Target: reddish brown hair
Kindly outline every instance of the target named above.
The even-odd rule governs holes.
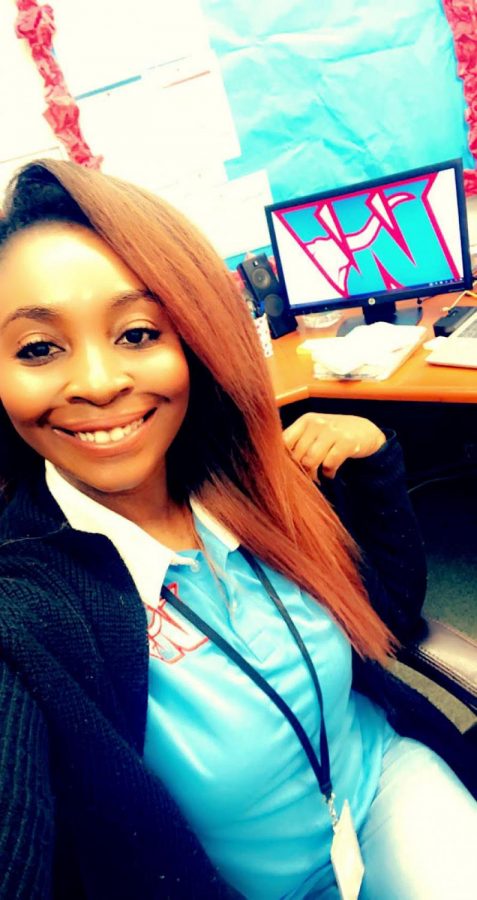
[[[191,409],[185,424],[186,442],[183,434],[170,450],[173,464],[175,451],[182,462],[173,468],[175,491],[181,470],[187,469],[186,458],[193,458],[192,474],[183,474],[188,490],[253,553],[324,603],[336,617],[359,653],[383,661],[393,642],[389,632],[370,605],[357,570],[358,550],[323,496],[290,458],[282,438],[280,422],[263,355],[248,311],[228,270],[204,237],[184,217],[159,198],[135,186],[67,162],[37,161],[35,168],[51,175],[81,210],[86,222],[109,244],[161,302],[190,354],[192,383]],[[15,185],[9,201],[14,203]]]

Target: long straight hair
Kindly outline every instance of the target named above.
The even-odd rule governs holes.
[[[6,217],[21,203],[21,186],[29,174],[63,188],[66,203],[36,219],[69,219],[68,202],[78,206],[77,221],[87,225],[105,240],[162,304],[184,345],[191,372],[191,396],[185,422],[167,454],[169,489],[178,500],[195,496],[220,523],[233,532],[246,548],[323,603],[338,621],[359,654],[383,661],[394,645],[391,634],[372,608],[358,573],[359,551],[326,500],[292,459],[283,442],[279,418],[264,358],[248,311],[231,274],[204,237],[183,216],[158,197],[128,183],[66,162],[39,160],[21,172],[7,194]],[[1,439],[13,439],[0,418]],[[26,218],[23,227],[35,224]]]

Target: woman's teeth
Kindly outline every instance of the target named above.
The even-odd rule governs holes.
[[[118,426],[108,431],[104,430],[100,430],[92,432],[75,432],[76,436],[83,442],[89,442],[103,445],[112,442],[117,442],[128,436],[138,430],[143,423],[145,417],[143,417],[123,427]]]

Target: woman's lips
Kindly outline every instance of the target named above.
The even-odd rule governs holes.
[[[110,431],[118,427],[123,428],[132,423],[149,418],[155,410],[155,408],[151,408],[146,410],[140,410],[119,416],[99,417],[95,419],[86,419],[63,423],[47,422],[52,428],[60,430],[70,434],[87,433],[93,433],[99,431]]]
[[[75,430],[58,426],[51,426],[54,433],[63,439],[85,449],[97,452],[103,450],[111,450],[127,448],[133,443],[137,435],[144,430],[156,410],[152,409],[142,416],[132,419],[125,424],[115,425],[111,428],[99,427],[89,430],[83,428]]]

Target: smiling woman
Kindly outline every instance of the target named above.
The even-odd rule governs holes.
[[[214,898],[244,896],[253,900],[337,896],[336,879],[330,857],[337,815],[354,848],[352,817],[365,861],[361,898],[470,899],[477,876],[473,851],[477,829],[476,804],[444,762],[425,746],[397,735],[381,706],[352,687],[352,647],[369,663],[374,692],[383,700],[378,673],[398,636],[408,634],[418,621],[425,588],[425,568],[396,441],[367,423],[334,463],[346,472],[341,487],[356,504],[365,549],[376,552],[377,573],[365,566],[352,539],[304,469],[306,461],[326,460],[338,437],[315,418],[283,437],[265,364],[252,321],[228,271],[201,235],[167,204],[133,186],[66,162],[40,161],[20,172],[10,188],[0,229],[0,475],[3,509],[0,519],[0,895],[25,900],[35,897]],[[354,872],[363,873],[358,852]]]

